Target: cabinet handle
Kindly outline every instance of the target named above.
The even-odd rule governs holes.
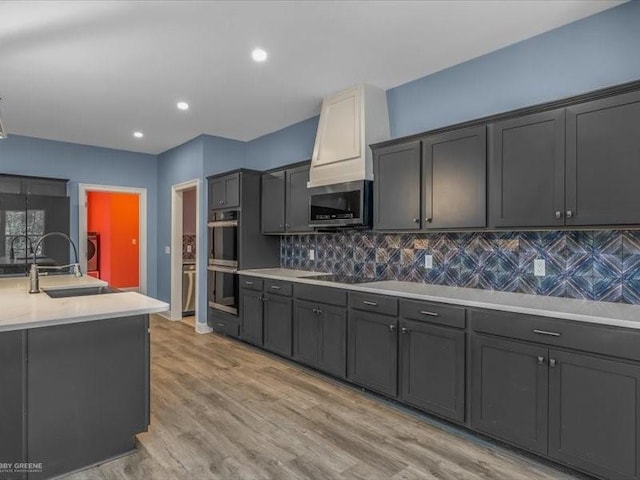
[[[312,311],[314,314],[318,314],[318,309],[314,308],[313,307]]]
[[[370,306],[378,307],[377,306],[379,305],[375,302],[367,301],[363,301],[363,304]]]
[[[562,217],[562,212],[560,211],[556,211],[555,214],[555,218],[557,219],[561,219]]]
[[[217,326],[221,327],[225,327],[227,325],[223,323],[217,323]]]
[[[280,224],[279,226],[280,228],[284,228],[284,224]]]
[[[538,365],[544,365],[545,361],[545,358],[542,356],[538,356],[537,361]]]
[[[281,287],[276,285],[272,285],[271,288],[276,290],[280,290],[281,288]]]
[[[438,313],[427,311],[420,311],[421,314],[434,317],[438,317],[439,315]]]
[[[413,222],[415,223],[419,223],[420,219],[419,221],[419,218],[413,218]]]
[[[432,222],[432,218],[425,218],[425,220],[427,223],[431,223]]]
[[[406,328],[404,326],[401,330],[402,334],[406,334],[410,331]]]
[[[557,364],[557,361],[554,359],[550,359],[549,361],[549,365],[550,367],[555,368]]]
[[[290,224],[285,224],[285,226],[286,228],[290,228]]]
[[[320,315],[322,314],[322,310],[321,309],[317,309],[316,312],[319,316]]]
[[[396,330],[396,326],[394,324],[390,324],[389,326],[389,330],[392,332],[394,332]]]
[[[573,217],[573,213],[572,210],[567,210],[566,212],[566,216],[567,218],[571,218]]]
[[[263,302],[267,302],[267,298],[264,296],[263,295],[261,299]]]
[[[222,201],[221,199],[218,203],[218,204],[223,205],[224,203],[223,199]]]
[[[254,282],[252,281],[245,281],[245,285],[254,285]]]
[[[557,337],[560,337],[561,335],[560,333],[556,332],[547,331],[534,329],[533,332],[534,333],[542,335]]]

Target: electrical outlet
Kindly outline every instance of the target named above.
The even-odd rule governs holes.
[[[426,269],[432,269],[433,267],[433,256],[431,255],[425,255],[425,260],[424,265]]]
[[[545,276],[546,274],[546,263],[544,259],[535,259],[534,262],[534,275],[537,276]]]
[[[309,249],[309,260],[315,260],[315,249]]]
[[[192,253],[192,245],[187,245],[186,248],[187,253]]]
[[[169,254],[171,253],[171,249],[170,246],[165,246],[165,254]]]

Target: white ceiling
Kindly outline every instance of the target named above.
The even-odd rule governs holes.
[[[161,152],[203,133],[246,141],[318,114],[322,97],[362,81],[388,89],[622,3],[618,1],[493,1],[218,1],[93,1],[0,1],[0,108],[9,133],[152,153]],[[253,63],[249,52],[258,45],[269,51],[269,60],[263,64]],[[192,105],[188,112],[177,111],[175,103],[184,99]],[[141,141],[132,137],[134,129],[145,132]]]

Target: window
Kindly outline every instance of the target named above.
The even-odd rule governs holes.
[[[4,231],[5,237],[5,252],[9,253],[13,244],[13,249],[15,258],[24,258],[27,254],[32,255],[32,252],[24,238],[25,232],[34,246],[45,233],[45,210],[29,210],[26,212],[23,210],[13,211],[8,209],[5,213]],[[44,246],[40,245],[37,255],[42,256],[44,251]]]

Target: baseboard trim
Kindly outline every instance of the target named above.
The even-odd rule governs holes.
[[[196,321],[195,330],[196,332],[200,334],[207,334],[213,332],[212,328],[205,324],[197,323]]]
[[[167,320],[171,321],[182,320],[180,319],[175,319],[171,318],[170,313],[170,311],[165,311],[167,312],[163,312],[156,314],[159,316]]]

